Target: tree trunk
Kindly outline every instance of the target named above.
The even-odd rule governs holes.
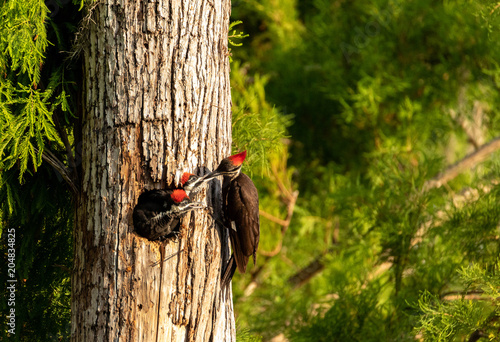
[[[72,278],[72,341],[235,341],[235,329],[232,301],[220,288],[221,267],[228,259],[227,231],[215,226],[206,209],[195,210],[182,221],[179,238],[158,242],[151,242],[135,234],[132,221],[132,212],[140,193],[146,189],[162,188],[171,183],[177,170],[195,172],[213,169],[221,159],[230,154],[231,130],[229,67],[227,41],[230,1],[152,0],[148,1],[116,0],[100,0],[93,10],[85,36],[82,128],[82,183],[76,206],[75,224],[74,267]],[[217,180],[194,198],[214,208],[214,216],[220,215],[220,184]]]

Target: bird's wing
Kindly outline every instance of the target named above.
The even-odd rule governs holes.
[[[244,240],[249,242],[246,246],[242,246],[245,254],[249,256],[253,254],[255,263],[256,251],[258,247],[260,235],[259,205],[258,192],[255,186],[249,177],[242,173],[238,179],[239,184],[240,182],[240,195],[244,205],[247,210],[247,215],[243,216],[245,226],[250,228],[243,232],[246,235]]]
[[[257,249],[259,241],[260,230],[258,200],[258,192],[250,178],[244,174],[240,174],[237,178],[233,180],[227,195],[227,214],[230,219],[236,223],[236,232],[230,229],[231,242],[233,246],[233,250],[240,272],[245,272],[249,257],[253,255],[255,263]]]
[[[238,233],[234,231],[231,229],[229,232],[234,258],[239,272],[244,273],[246,272],[246,267],[248,263],[249,257],[244,254],[241,245],[241,241],[239,237],[238,238]]]

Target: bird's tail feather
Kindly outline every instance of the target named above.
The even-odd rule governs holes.
[[[223,289],[224,288],[228,287],[236,270],[237,266],[235,261],[234,254],[232,254],[230,259],[229,260],[223,273],[221,281],[222,285]]]

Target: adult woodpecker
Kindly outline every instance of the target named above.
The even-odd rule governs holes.
[[[245,151],[222,160],[217,169],[210,173],[205,177],[205,181],[211,179],[220,175],[224,176],[222,190],[224,225],[229,228],[229,232],[233,253],[226,268],[222,277],[222,282],[223,286],[228,285],[231,280],[237,267],[241,273],[245,273],[250,256],[253,256],[254,265],[256,261],[256,252],[258,247],[260,232],[258,194],[256,187],[247,175],[241,173],[242,164],[246,157],[246,151]]]
[[[222,160],[217,169],[213,171],[202,176],[198,176],[192,173],[184,172],[181,177],[180,182],[182,187],[186,192],[189,197],[192,197],[198,193],[202,185],[221,175],[229,176],[240,170],[243,162],[246,157],[246,150],[240,153],[229,157]]]
[[[138,202],[133,211],[133,219],[135,230],[142,236],[150,240],[155,240],[166,236],[174,232],[178,225],[181,217],[186,213],[192,210],[203,207],[202,203],[195,202],[191,202],[185,191],[181,189],[169,190],[155,190],[144,191],[139,197]]]

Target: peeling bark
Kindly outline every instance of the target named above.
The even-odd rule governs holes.
[[[72,341],[235,341],[235,332],[232,299],[220,290],[221,268],[228,258],[227,232],[215,226],[206,210],[195,210],[182,221],[180,239],[161,242],[151,242],[135,234],[132,222],[132,212],[139,196],[145,189],[160,188],[172,183],[175,171],[204,172],[206,168],[212,170],[220,160],[230,154],[231,128],[229,70],[227,38],[230,9],[230,1],[153,0],[148,2],[129,0],[101,0],[94,8],[87,34],[88,42],[84,48],[83,112],[81,132],[82,136],[82,182],[76,205],[74,259],[72,282]],[[206,190],[199,193],[195,200],[204,201],[220,216],[220,182],[214,180]],[[169,255],[178,254],[164,261]]]

